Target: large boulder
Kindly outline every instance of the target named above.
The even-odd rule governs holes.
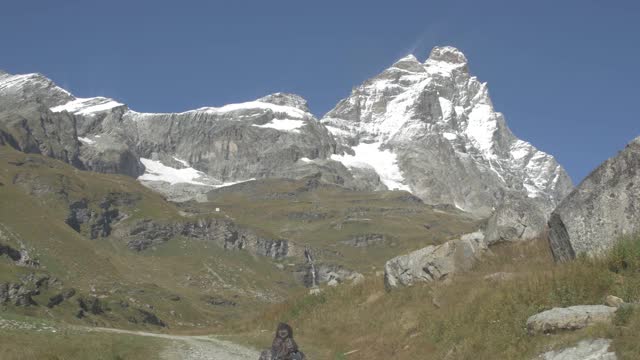
[[[612,341],[608,339],[596,339],[594,340],[583,340],[574,346],[559,350],[550,351],[540,355],[535,359],[544,360],[617,360],[616,352],[608,351]]]
[[[488,220],[485,233],[486,235],[485,239],[489,245],[499,242],[529,240],[540,236],[545,231],[547,224],[547,218],[544,210],[534,199],[528,198],[509,199],[496,209]]]
[[[530,334],[543,333],[550,333],[562,330],[574,330],[583,328],[596,323],[611,323],[617,308],[603,305],[580,305],[564,308],[555,308],[539,313],[528,318],[527,323],[527,328]]]
[[[484,235],[480,232],[462,235],[459,239],[453,240],[437,246],[429,246],[411,253],[394,258],[386,262],[384,275],[385,287],[389,289],[404,286],[410,286],[418,282],[429,282],[442,280],[455,273],[469,270],[488,248],[484,240]]]
[[[579,254],[597,256],[602,254],[612,247],[617,240],[623,236],[633,234],[640,230],[640,184],[640,137],[632,141],[616,156],[606,161],[591,173],[575,190],[570,193],[552,213],[549,222],[549,243],[555,259],[560,262],[570,260]]]

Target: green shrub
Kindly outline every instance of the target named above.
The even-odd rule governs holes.
[[[616,311],[614,320],[614,324],[618,326],[624,326],[628,324],[633,315],[634,311],[634,307],[630,305],[627,304],[622,306]]]
[[[629,237],[621,239],[612,249],[606,259],[609,270],[618,273],[626,271],[630,271],[635,272],[640,271],[640,236]]]

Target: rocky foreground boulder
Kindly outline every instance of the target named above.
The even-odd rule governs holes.
[[[513,241],[521,241],[534,239],[542,235],[546,229],[547,223],[547,213],[538,202],[531,198],[514,198],[507,200],[495,210],[488,220],[485,232],[485,240],[490,245],[500,242]]]
[[[593,340],[585,340],[581,341],[575,346],[559,350],[551,351],[545,353],[536,358],[539,360],[617,360],[616,352],[608,351],[612,341],[608,339],[595,339]]]
[[[469,270],[488,249],[482,231],[466,234],[457,239],[435,246],[428,246],[405,255],[399,256],[386,262],[384,274],[385,288],[390,289],[405,286],[409,286],[419,282],[429,282],[443,280],[455,273]]]
[[[597,257],[613,246],[617,240],[626,235],[634,234],[640,230],[640,136],[631,142],[616,156],[606,161],[596,169],[573,191],[568,195],[552,213],[549,222],[549,242],[554,258],[558,261],[573,260],[579,253]]]
[[[603,305],[580,305],[564,308],[554,308],[532,316],[527,321],[527,328],[530,334],[545,333],[551,333],[563,330],[575,330],[583,328],[596,323],[611,323],[614,317],[617,308]]]

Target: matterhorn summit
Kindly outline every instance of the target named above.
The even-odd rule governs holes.
[[[385,186],[409,191],[431,204],[449,204],[463,210],[485,217],[509,198],[529,199],[548,212],[573,188],[570,178],[552,156],[538,150],[527,142],[516,138],[506,124],[504,116],[495,111],[486,85],[470,74],[466,56],[455,47],[435,47],[426,61],[421,62],[413,55],[406,56],[378,75],[354,89],[351,94],[320,120],[335,137],[343,150],[343,154],[332,155],[332,159],[341,162],[350,169],[367,168],[375,170]]]

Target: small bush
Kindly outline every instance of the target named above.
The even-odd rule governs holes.
[[[640,236],[635,236],[620,240],[613,248],[610,252],[607,258],[607,263],[609,270],[618,273],[626,271],[630,271],[635,272],[640,271]]]
[[[630,305],[627,304],[622,306],[616,311],[614,320],[614,324],[618,326],[624,326],[628,324],[633,315],[634,311],[634,307]]]

